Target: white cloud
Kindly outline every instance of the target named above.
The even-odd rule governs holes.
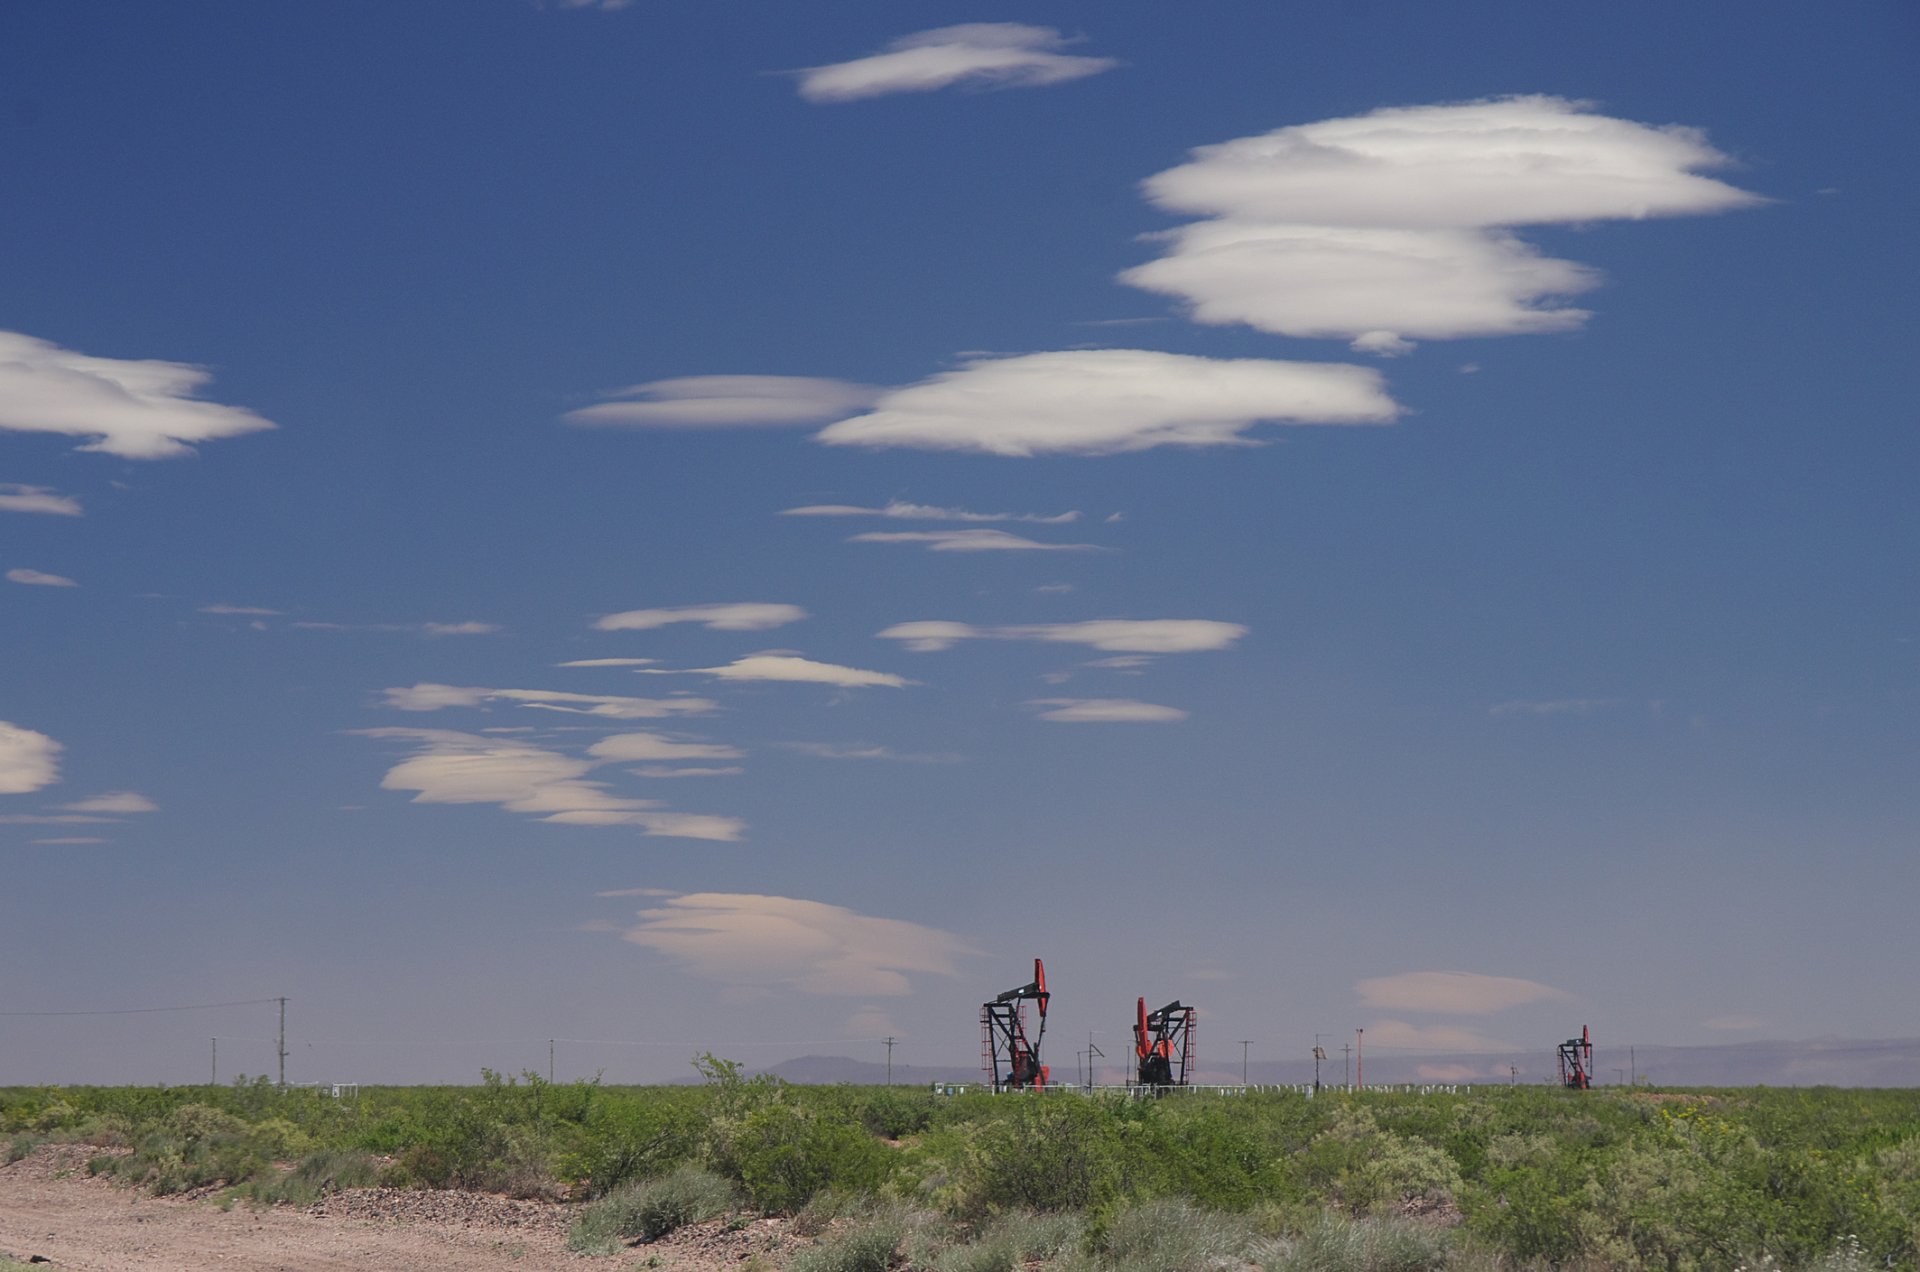
[[[892,519],[967,522],[1021,522],[1041,524],[1063,524],[1078,520],[1081,515],[1076,509],[1057,514],[978,513],[963,509],[917,504],[896,500],[878,508],[847,505],[811,505],[786,509],[779,515],[790,516],[828,517],[868,516]]]
[[[1079,543],[1049,543],[1036,541],[998,529],[971,529],[936,531],[868,532],[851,536],[849,542],[925,544],[929,550],[939,552],[1021,551],[1099,551],[1098,545]]]
[[[1490,1014],[1518,1006],[1568,998],[1566,992],[1531,980],[1453,971],[1420,971],[1362,980],[1354,986],[1363,1005],[1384,1009],[1472,1015]]]
[[[1118,653],[1163,654],[1213,651],[1229,648],[1249,631],[1244,625],[1213,620],[1097,620],[1074,623],[1019,625],[981,628],[958,622],[934,620],[899,623],[878,633],[878,638],[900,640],[913,652],[942,651],[965,639],[1025,640],[1081,644],[1104,651]]]
[[[77,516],[83,515],[83,509],[76,498],[59,494],[48,487],[10,483],[0,483],[0,511],[9,512]]]
[[[567,413],[566,420],[579,425],[650,428],[694,429],[797,426],[824,423],[872,402],[881,391],[873,387],[829,379],[764,375],[728,375],[672,378],[633,386],[606,395],[613,400]]]
[[[658,660],[647,658],[600,658],[567,661],[555,665],[564,668],[608,668],[617,667],[626,668],[652,665]]]
[[[196,400],[191,394],[211,378],[205,369],[187,364],[155,360],[126,360],[85,355],[21,333],[0,331],[0,430],[53,433],[93,439],[78,449],[132,459],[172,458],[192,453],[192,444],[276,427],[269,421],[246,410]]]
[[[602,898],[615,898],[639,896],[644,897],[671,897],[679,894],[670,889],[651,887],[635,887],[595,891],[594,896]]]
[[[872,411],[830,425],[815,436],[828,444],[968,451],[1020,457],[1047,454],[1110,455],[1168,445],[1195,446],[1250,444],[1241,434],[1258,422],[1349,424],[1390,422],[1400,413],[1376,371],[1355,366],[1253,359],[1222,360],[1142,350],[1110,349],[1051,352],[971,361],[961,368],[882,395]]]
[[[687,669],[683,671],[645,670],[641,674],[703,674],[730,681],[771,681],[831,684],[843,687],[902,687],[913,682],[896,675],[819,662],[795,655],[767,653],[743,657],[723,666]]]
[[[955,975],[955,959],[972,951],[954,934],[911,922],[867,916],[846,908],[803,899],[747,894],[701,893],[675,897],[638,913],[639,922],[622,933],[624,939],[665,954],[689,972],[733,986],[791,990],[822,995],[895,996],[912,992],[911,974]]]
[[[158,811],[158,805],[142,794],[130,791],[118,791],[105,793],[72,803],[59,806],[66,811],[80,813],[110,813],[119,814],[142,813]]]
[[[110,842],[102,838],[70,836],[64,837],[41,838],[31,841],[37,845],[54,845],[67,846],[98,845]]]
[[[9,581],[17,584],[69,588],[79,586],[73,579],[28,568],[14,568],[7,571],[5,577]]]
[[[1508,1044],[1469,1028],[1450,1025],[1416,1025],[1398,1020],[1382,1019],[1365,1025],[1363,1042],[1385,1048],[1419,1051],[1500,1051],[1512,1049]]]
[[[37,791],[58,781],[58,756],[62,749],[61,744],[43,734],[0,719],[0,794],[22,794]]]
[[[774,628],[805,619],[807,612],[796,605],[777,603],[728,603],[718,604],[633,610],[604,616],[593,624],[594,629],[606,631],[631,630],[652,630],[672,624],[687,622],[696,623],[710,630],[731,631],[756,631]]]
[[[703,714],[718,708],[712,700],[691,696],[656,699],[610,695],[594,695],[556,691],[467,687],[421,682],[412,686],[385,689],[383,705],[400,710],[422,712],[450,708],[477,707],[491,700],[515,702],[535,708],[620,719],[655,719],[688,714]]]
[[[798,71],[800,96],[813,103],[842,102],[896,93],[932,91],[958,84],[986,88],[1041,87],[1086,77],[1120,65],[1113,59],[1065,54],[1055,51],[1074,43],[1052,28],[1007,22],[964,24],[934,29],[895,39],[881,53],[842,63]]]
[[[660,734],[648,732],[631,732],[608,736],[588,748],[588,754],[604,761],[619,762],[666,761],[739,758],[744,753],[736,748],[722,744],[676,741]]]
[[[1760,198],[1699,173],[1729,162],[1693,128],[1648,126],[1595,114],[1581,102],[1536,96],[1386,110],[1292,127],[1197,149],[1191,162],[1150,177],[1144,191],[1159,207],[1210,218],[1157,237],[1169,245],[1160,259],[1122,273],[1125,283],[1181,298],[1202,323],[1241,323],[1287,336],[1348,338],[1359,351],[1392,356],[1412,349],[1411,337],[1434,339],[1560,331],[1581,326],[1589,314],[1559,302],[1596,285],[1597,273],[1577,263],[1545,257],[1505,227],[1709,213],[1756,204]]]
[[[449,623],[426,622],[420,625],[419,629],[423,634],[431,636],[481,635],[497,633],[500,629],[497,624],[477,621]]]
[[[1489,714],[1497,717],[1519,715],[1543,716],[1566,715],[1585,716],[1615,706],[1618,700],[1610,698],[1569,698],[1548,700],[1515,700],[1497,704],[1489,708]]]
[[[412,802],[428,804],[493,804],[556,824],[602,826],[625,825],[638,827],[650,835],[730,841],[739,839],[745,824],[736,818],[672,812],[656,801],[627,798],[611,793],[604,782],[586,779],[595,767],[612,761],[606,757],[577,758],[524,742],[438,729],[381,728],[356,731],[362,736],[414,743],[416,752],[390,769],[381,782],[383,789],[416,792]]]
[[[198,612],[212,615],[231,616],[274,616],[281,615],[283,611],[271,608],[223,603],[216,603],[199,607]]]
[[[1102,698],[1098,699],[1050,698],[1030,700],[1026,705],[1046,709],[1039,712],[1038,718],[1049,721],[1071,723],[1165,723],[1186,720],[1190,713],[1182,709],[1127,699]]]
[[[737,776],[747,771],[741,766],[703,767],[675,767],[655,765],[647,765],[630,771],[637,776],[653,779],[670,779],[704,777]]]
[[[116,823],[121,819],[105,816],[74,814],[0,814],[0,824],[17,825],[56,825]],[[4,765],[4,744],[0,744],[0,765]],[[4,781],[5,769],[0,766],[0,782]],[[3,788],[0,793],[8,793]]]

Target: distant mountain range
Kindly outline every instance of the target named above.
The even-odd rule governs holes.
[[[1594,1046],[1594,1076],[1599,1085],[1614,1085],[1632,1078],[1659,1086],[1771,1086],[1920,1087],[1920,1038],[1876,1040],[1822,1039],[1694,1046]],[[1508,1053],[1367,1054],[1365,1061],[1366,1084],[1472,1083],[1477,1085],[1550,1082],[1556,1080],[1557,1060],[1551,1050]],[[881,1084],[888,1080],[885,1064],[836,1056],[806,1056],[784,1061],[764,1071],[796,1084]],[[983,1075],[978,1065],[917,1066],[896,1063],[891,1070],[894,1085],[917,1086],[935,1083],[978,1083]],[[1314,1080],[1313,1061],[1249,1061],[1246,1080],[1259,1084],[1307,1084]],[[1243,1077],[1239,1065],[1202,1064],[1198,1082],[1237,1085]],[[1320,1064],[1321,1082],[1338,1086],[1349,1077],[1340,1058]],[[1072,1084],[1081,1079],[1072,1066],[1051,1065],[1055,1083]],[[1096,1077],[1103,1084],[1124,1080],[1120,1066],[1103,1065]]]

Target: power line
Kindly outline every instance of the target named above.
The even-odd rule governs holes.
[[[283,1001],[277,998],[265,998],[254,1000],[241,1000],[217,1003],[125,1009],[40,1011],[0,1011],[0,1017],[55,1017],[112,1016],[207,1010],[220,1008],[268,1004]]]

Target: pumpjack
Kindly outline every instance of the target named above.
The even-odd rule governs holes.
[[[1568,1040],[1558,1046],[1559,1071],[1561,1086],[1572,1089],[1585,1090],[1591,1087],[1592,1061],[1592,1048],[1588,1027],[1583,1025],[1581,1037]]]
[[[1197,1010],[1177,1000],[1151,1013],[1145,1007],[1144,997],[1137,1000],[1137,1012],[1134,1030],[1139,1085],[1157,1087],[1187,1085],[1189,1067],[1193,1062],[1193,1039]]]
[[[1034,979],[1029,984],[1004,992],[982,1006],[983,1065],[995,1089],[1045,1089],[1051,1069],[1040,1061],[1040,1047],[1046,1025],[1049,997],[1042,960],[1034,959]],[[1031,1040],[1026,1033],[1025,1003],[1035,1003],[1038,1023]]]

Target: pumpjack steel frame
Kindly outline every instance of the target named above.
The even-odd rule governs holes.
[[[1195,1063],[1193,1051],[1197,1009],[1176,1000],[1153,1012],[1147,1012],[1144,998],[1138,998],[1134,1031],[1138,1083],[1145,1086],[1187,1086],[1190,1067]]]
[[[1591,1087],[1592,1065],[1592,1047],[1588,1027],[1583,1025],[1581,1036],[1562,1043],[1558,1048],[1559,1071],[1561,1086],[1571,1089],[1585,1090]]]
[[[983,1066],[995,1091],[1014,1089],[1044,1090],[1050,1075],[1050,1067],[1040,1062],[1040,1047],[1045,1031],[1049,999],[1042,959],[1035,958],[1033,982],[1005,992],[981,1006]],[[1035,1003],[1038,1025],[1030,1040],[1026,1033],[1025,1004]]]

